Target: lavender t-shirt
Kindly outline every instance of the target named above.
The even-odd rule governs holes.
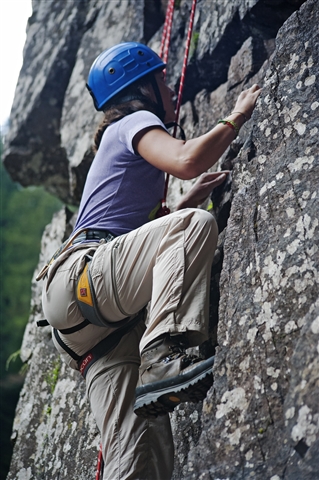
[[[132,141],[135,135],[143,129],[152,126],[159,126],[165,129],[164,125],[158,117],[147,111],[140,111],[125,117],[107,128],[102,138],[100,146],[89,171],[83,193],[78,216],[74,231],[84,228],[103,230],[108,230],[116,235],[121,235],[141,226],[153,218],[152,213],[163,197],[164,187],[164,172],[153,166],[134,151]]]

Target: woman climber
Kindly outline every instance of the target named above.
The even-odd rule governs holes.
[[[213,358],[203,359],[185,353],[188,347],[199,345],[208,338],[208,315],[210,271],[218,234],[216,223],[211,213],[195,208],[206,199],[213,189],[225,180],[227,172],[204,173],[219,160],[253,110],[261,88],[255,85],[240,94],[233,112],[206,134],[186,142],[172,137],[165,126],[175,120],[174,92],[166,85],[163,71],[166,65],[149,47],[129,41],[102,52],[91,67],[87,85],[97,110],[104,112],[104,119],[95,137],[96,154],[87,177],[76,223],[71,239],[47,269],[43,291],[43,308],[48,321],[54,328],[54,343],[69,365],[85,375],[88,398],[101,435],[105,465],[104,480],[170,480],[173,469],[173,444],[168,413],[181,402],[202,400],[213,382],[212,373]],[[160,207],[165,185],[164,172],[182,179],[200,178],[179,204],[175,212],[163,216]],[[145,324],[143,312],[148,304],[148,319]]]

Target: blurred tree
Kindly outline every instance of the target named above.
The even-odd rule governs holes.
[[[18,185],[13,183],[1,163],[1,183],[0,187],[1,199],[0,218],[1,240],[0,246],[1,264],[0,287],[0,319],[2,346],[0,354],[1,368],[1,378],[4,374],[3,367],[10,354],[19,349],[24,329],[28,319],[31,293],[31,279],[39,258],[41,238],[45,225],[51,221],[52,216],[62,205],[60,201],[50,195],[41,188],[37,187],[31,187],[23,189]]]

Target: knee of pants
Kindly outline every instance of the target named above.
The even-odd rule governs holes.
[[[192,217],[191,224],[195,225],[200,233],[205,237],[210,237],[208,238],[217,242],[218,232],[218,228],[217,223],[213,215],[208,212],[204,210],[199,209],[195,209]]]

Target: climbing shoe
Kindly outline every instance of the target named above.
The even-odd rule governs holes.
[[[214,361],[214,356],[205,360],[193,355],[188,355],[185,351],[188,346],[186,339],[184,335],[176,335],[164,334],[156,339],[144,349],[141,355],[140,378],[136,391],[136,399],[134,407],[134,411],[138,416],[147,417],[156,417],[173,411],[176,406],[183,402],[197,402],[204,399],[208,390],[213,385],[213,378],[212,369]]]

